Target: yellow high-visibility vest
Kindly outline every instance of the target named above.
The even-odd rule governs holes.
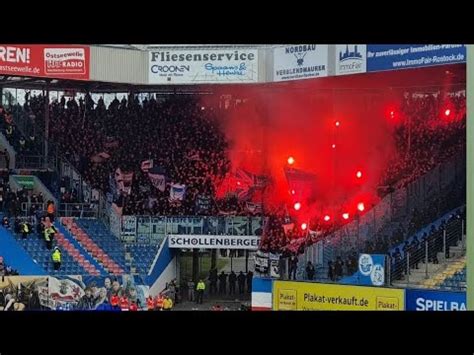
[[[59,250],[57,250],[53,252],[52,256],[53,262],[61,262],[61,254]]]

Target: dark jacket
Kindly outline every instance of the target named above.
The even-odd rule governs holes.
[[[237,279],[237,275],[235,273],[231,272],[229,275],[229,279],[228,277],[229,283],[235,283]]]
[[[93,310],[95,306],[95,302],[93,296],[89,297],[88,297],[85,295],[84,295],[79,302],[77,306],[77,309],[80,310]]]

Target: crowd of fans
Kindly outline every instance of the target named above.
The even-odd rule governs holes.
[[[134,173],[131,193],[120,197],[116,204],[124,207],[124,214],[154,214],[183,215],[195,213],[195,200],[198,195],[209,196],[212,200],[208,214],[212,214],[220,210],[231,210],[237,214],[241,208],[238,202],[230,200],[217,203],[214,198],[215,182],[224,176],[230,168],[230,163],[226,155],[227,144],[223,132],[219,129],[214,110],[210,108],[204,109],[198,101],[188,96],[171,96],[162,101],[158,101],[153,97],[139,102],[137,96],[130,95],[128,99],[114,99],[107,109],[102,98],[95,104],[90,96],[86,95],[84,100],[67,99],[55,100],[50,105],[50,126],[49,139],[57,144],[60,152],[66,156],[93,187],[105,191],[111,191],[111,181],[117,168],[126,173]],[[155,188],[145,172],[141,168],[141,162],[153,159],[153,165],[160,168],[168,178],[165,192]],[[23,109],[39,127],[44,125],[44,109],[43,98],[32,96],[25,104]],[[172,184],[179,184],[187,186],[184,198],[180,203],[174,203],[169,201],[169,189]],[[76,201],[74,191],[64,191],[61,197],[64,202]]]
[[[386,168],[380,179],[380,185],[385,189],[380,189],[381,197],[407,185],[430,171],[438,165],[454,157],[465,149],[466,139],[465,133],[466,103],[465,92],[457,92],[444,95],[440,94],[436,95],[432,94],[425,95],[406,93],[401,100],[400,113],[392,112],[392,118],[396,124],[394,135],[396,148],[394,156],[387,164]],[[402,222],[394,229],[391,222],[390,228],[367,238],[365,244],[359,247],[359,251],[371,253],[386,253],[390,247],[399,244],[415,232],[450,210],[457,207],[465,201],[465,187],[456,185],[445,188],[440,195],[434,197],[420,209],[414,208],[405,215],[409,223]],[[340,225],[329,223],[324,224],[319,221],[309,221],[307,230],[302,231],[297,223],[292,223],[286,210],[280,210],[269,217],[261,246],[264,250],[272,252],[281,252],[284,257],[302,253],[305,247],[332,234]],[[347,265],[354,264],[350,260],[355,252],[353,248],[341,254]],[[336,279],[342,275],[337,270],[333,270],[330,278]],[[329,270],[334,269],[338,263],[334,260],[328,266]]]
[[[395,154],[389,162],[380,182],[380,186],[390,186],[396,189],[405,186],[434,168],[440,163],[447,160],[465,147],[466,140],[465,136],[466,128],[466,104],[465,91],[445,95],[437,94],[415,95],[407,93],[402,100],[399,113],[393,113],[393,120],[398,123],[394,133],[396,148]]]
[[[128,99],[115,99],[107,108],[102,98],[96,104],[89,94],[78,100],[63,97],[49,103],[50,123],[49,138],[95,189],[112,192],[115,173],[118,167],[124,173],[134,172],[130,194],[120,194],[115,202],[124,209],[124,214],[181,215],[204,214],[214,215],[219,213],[248,214],[245,204],[234,196],[218,201],[215,192],[216,182],[224,178],[231,168],[226,152],[228,144],[218,122],[218,111],[210,107],[202,107],[197,99],[186,95],[172,95],[158,100],[154,97],[146,98],[140,103],[136,95],[130,94]],[[461,151],[465,146],[465,123],[466,105],[464,92],[431,94],[407,93],[400,100],[400,110],[391,113],[394,123],[395,153],[380,180],[380,185],[388,187],[385,193],[403,187]],[[302,232],[299,227],[285,228],[290,222],[285,212],[267,212],[268,219],[261,249],[289,255],[302,252],[304,246],[331,234],[337,226],[310,221],[308,229],[318,233]],[[421,226],[442,210],[440,202],[427,207],[433,209],[436,205],[436,211],[411,211],[412,220],[408,226],[402,225],[390,236],[380,235],[374,236],[364,248],[368,250],[385,250]],[[44,127],[44,98],[40,96],[26,97],[22,110],[36,126]],[[155,187],[142,167],[142,161],[151,160],[167,178],[165,191]],[[182,202],[170,201],[170,189],[173,184],[185,185],[186,191]],[[10,112],[0,111],[5,134],[14,140],[11,130],[15,131]],[[77,190],[63,188],[61,196],[62,202],[75,202],[80,200]],[[204,211],[196,209],[197,198],[207,196],[212,201]],[[35,142],[34,134],[26,139],[25,147]],[[426,218],[419,217],[425,212]]]

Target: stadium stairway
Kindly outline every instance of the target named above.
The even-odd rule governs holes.
[[[451,291],[466,291],[466,267],[464,264],[464,267],[459,271],[455,272],[452,276],[445,279],[439,286],[443,289]]]
[[[84,249],[64,226],[59,223],[56,227],[62,234],[65,240],[69,241],[69,242],[73,247],[74,253],[78,253],[76,252],[79,251],[79,258],[82,262],[81,266],[91,269],[93,272],[89,274],[96,276],[101,275],[108,275],[108,272]]]
[[[34,261],[30,254],[15,240],[13,233],[1,226],[0,229],[0,254],[4,259],[6,265],[10,266],[14,269],[17,270],[20,275],[45,275],[46,272],[42,266],[38,262]]]
[[[75,219],[78,226],[88,233],[91,239],[93,240],[106,252],[125,270],[129,270],[134,274],[139,274],[145,277],[149,273],[159,249],[159,245],[139,244],[132,244],[127,247],[111,233],[109,229],[100,220],[88,219]]]
[[[144,245],[138,244],[136,245],[131,245],[128,249],[131,255],[136,272],[142,275],[147,275],[149,272],[155,257],[159,250],[159,246],[151,245]]]
[[[21,254],[11,255],[8,249],[2,249],[2,253],[7,255],[6,259],[7,263],[18,270],[20,274],[25,275],[51,274],[52,275],[96,275],[95,268],[84,268],[88,263],[83,263],[81,254],[61,233],[57,233],[54,240],[55,245],[59,246],[62,252],[61,266],[60,270],[54,270],[51,258],[52,251],[47,249],[43,238],[34,231],[25,239],[13,232],[0,227],[3,233],[7,234],[12,239],[21,247],[31,260],[27,261]],[[38,266],[38,268],[29,268],[30,261]],[[15,264],[19,264],[23,267],[17,268]],[[13,219],[11,224],[13,226]]]
[[[124,274],[127,269],[125,266],[125,252],[120,242],[114,236],[116,243],[115,243],[109,238],[102,238],[105,236],[96,229],[88,225],[84,226],[84,222],[80,227],[73,218],[61,217],[61,222],[70,232],[73,238],[89,253],[98,261],[109,274],[118,275]],[[96,223],[98,221],[92,221]]]
[[[449,265],[431,278],[422,283],[422,286],[426,288],[462,288],[462,282],[465,282],[465,272],[464,270],[466,266],[466,257],[464,256]],[[456,277],[461,274],[460,278]]]

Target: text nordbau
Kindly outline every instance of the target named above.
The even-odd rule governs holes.
[[[163,62],[168,62],[185,61],[189,62],[210,61],[251,61],[255,59],[254,53],[250,53],[240,52],[237,50],[233,52],[221,53],[223,52],[217,53],[208,52],[202,53],[192,53],[170,54],[170,52],[151,52],[151,61],[154,62],[158,61]]]

